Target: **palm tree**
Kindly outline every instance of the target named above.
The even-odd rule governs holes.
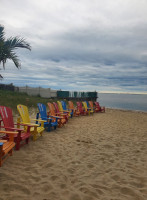
[[[5,37],[4,27],[1,24],[0,27],[0,64],[2,63],[4,70],[5,68],[5,63],[6,63],[8,59],[12,60],[17,68],[20,68],[21,64],[18,58],[18,57],[15,52],[15,49],[20,48],[25,48],[29,50],[31,50],[31,48],[30,44],[25,41],[25,39],[21,38],[17,37],[19,36],[13,37],[11,37],[6,40]],[[1,74],[0,77],[2,77]]]

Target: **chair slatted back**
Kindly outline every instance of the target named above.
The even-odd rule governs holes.
[[[61,101],[62,106],[63,110],[67,110],[66,103],[65,101]]]
[[[83,113],[82,103],[80,102],[76,102],[77,106],[78,109],[80,113]]]
[[[84,106],[84,110],[87,112],[88,111],[87,107],[87,103],[86,102],[82,102],[83,106]]]
[[[60,112],[64,112],[63,111],[62,103],[59,101],[57,101],[58,107]]]
[[[48,119],[47,118],[47,114],[46,107],[44,104],[40,103],[37,104],[39,110],[40,116],[41,114],[41,119],[44,120]]]
[[[91,101],[89,101],[89,104],[91,108],[95,107],[93,106],[93,102]]]
[[[17,108],[20,115],[22,119],[23,123],[31,123],[28,110],[27,106],[25,106],[20,104],[16,106],[18,107]]]
[[[68,103],[69,109],[73,109],[74,111],[74,105],[72,101],[68,101]]]
[[[54,105],[51,103],[47,103],[49,110],[50,115],[55,116],[56,116],[55,109]]]
[[[91,109],[91,111],[95,112],[94,111],[94,108],[93,101],[89,101],[89,105]]]
[[[60,111],[58,107],[58,104],[55,102],[53,102],[54,108],[55,106],[55,111],[56,113],[60,113]]]
[[[0,114],[3,121],[4,127],[8,127],[9,127],[14,128],[14,124],[13,117],[12,109],[8,107],[4,106],[0,106]],[[9,128],[5,129],[9,131],[9,129],[7,129]]]

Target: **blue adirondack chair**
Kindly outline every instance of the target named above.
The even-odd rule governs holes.
[[[92,115],[94,112],[92,108],[90,106],[88,101],[85,101],[87,105],[87,108]]]
[[[65,101],[61,101],[63,109],[64,110],[69,110],[70,111],[70,115],[72,119],[74,111],[70,109],[71,110],[67,109],[66,104],[66,102]]]
[[[39,114],[38,112],[36,116],[37,120],[39,117],[40,116],[42,120],[44,120],[47,122],[44,122],[44,127],[47,131],[51,131],[51,129],[53,126],[55,130],[58,124],[57,120],[59,119],[56,119],[56,121],[52,122],[52,118],[47,116],[46,106],[44,104],[40,103],[37,104],[39,110]]]
[[[90,107],[89,106],[89,102],[87,101],[85,101],[87,105],[88,110]]]

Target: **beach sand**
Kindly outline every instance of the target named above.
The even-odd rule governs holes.
[[[147,113],[125,111],[110,109],[106,109],[106,113],[96,113],[92,116],[85,116],[75,117],[68,122],[65,127],[49,132],[44,132],[43,136],[34,142],[30,141],[29,145],[25,145],[18,151],[14,151],[13,156],[8,158],[0,169],[0,200],[146,200],[147,198]]]

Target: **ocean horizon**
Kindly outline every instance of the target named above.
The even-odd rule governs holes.
[[[114,93],[98,93],[98,97],[97,101],[99,102],[101,106],[104,106],[108,108],[122,109],[127,110],[142,111],[147,112],[147,94],[128,94],[120,93],[122,94]]]

